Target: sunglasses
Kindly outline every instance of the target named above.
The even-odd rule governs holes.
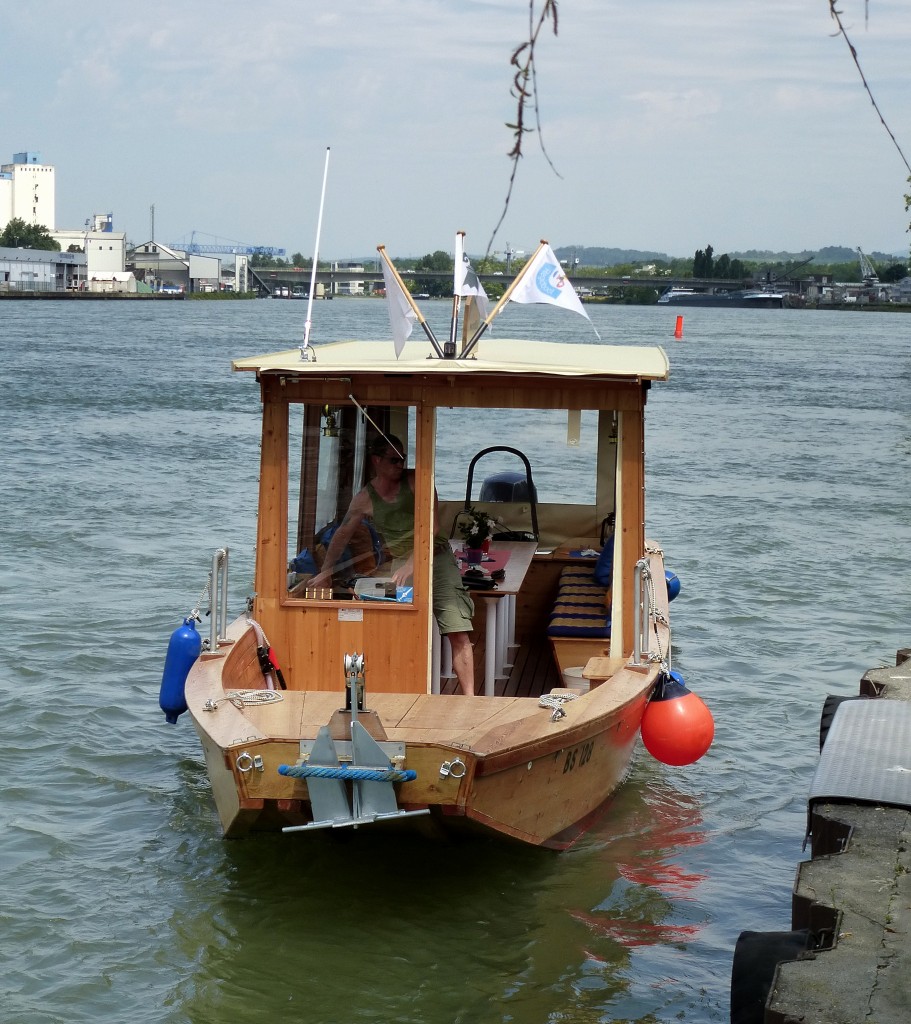
[[[405,464],[405,460],[398,456],[387,456],[382,456],[383,459],[393,465],[404,466]]]

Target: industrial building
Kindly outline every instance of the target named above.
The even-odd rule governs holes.
[[[73,247],[83,251],[87,257],[89,274],[108,273],[120,274],[125,271],[126,248],[126,232],[114,232],[113,227],[113,214],[94,214],[83,229],[50,229],[50,234],[60,245],[62,250],[69,251]]]
[[[40,154],[33,152],[14,153],[12,163],[0,165],[0,231],[14,218],[19,218],[28,224],[44,225],[52,232],[55,224],[55,171],[53,167],[42,164]]]
[[[14,248],[0,248],[0,292],[55,292],[82,291],[87,289],[86,256],[82,253],[76,253]]]
[[[42,163],[40,154],[31,150],[14,154],[11,163],[0,165],[0,231],[12,220],[19,218],[27,224],[44,226],[66,255],[84,254],[83,269],[78,285],[90,286],[93,276],[98,282],[116,280],[110,275],[123,275],[125,268],[126,233],[113,231],[113,214],[96,214],[79,229],[59,229],[56,225],[56,198],[55,167]],[[34,254],[15,259],[11,256],[4,260],[5,283],[1,276],[0,283],[12,284],[18,280],[21,288],[30,280],[39,285],[38,290],[53,290],[55,281],[65,290],[71,289],[73,277],[67,268],[78,265],[66,260],[56,260],[41,250],[6,250]],[[23,264],[18,269],[12,263]]]

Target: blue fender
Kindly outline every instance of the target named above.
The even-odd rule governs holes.
[[[665,574],[667,587],[668,597],[669,602],[673,601],[679,594],[681,589],[681,583],[677,575],[670,570],[665,570]]]
[[[191,667],[199,657],[201,650],[201,638],[196,628],[194,615],[184,619],[183,624],[174,631],[170,637],[161,684],[159,703],[168,723],[176,725],[179,715],[187,710],[185,695],[185,683]]]

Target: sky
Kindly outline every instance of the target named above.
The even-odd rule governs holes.
[[[57,228],[80,228],[92,214],[113,212],[115,228],[136,244],[150,239],[153,207],[155,239],[265,245],[314,254],[326,151],[331,150],[319,248],[321,260],[369,256],[382,243],[393,258],[453,249],[456,231],[465,230],[468,253],[484,253],[507,198],[515,107],[509,57],[529,31],[529,0],[336,0],[331,4],[293,0],[162,0],[141,6],[101,0],[32,0],[4,6],[0,43],[0,163],[32,150],[56,169]],[[754,249],[797,252],[833,245],[890,253],[908,253],[907,168],[881,123],[823,0],[559,0],[559,34],[546,27],[537,46],[537,88],[545,154],[536,136],[527,135],[510,204],[491,250],[532,251],[542,237],[555,246],[634,248],[685,257],[710,243],[717,254]],[[906,156],[911,160],[911,2],[897,0],[842,0],[839,9],[877,103]]]

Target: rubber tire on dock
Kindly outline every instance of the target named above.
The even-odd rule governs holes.
[[[844,702],[871,699],[864,695],[828,695],[825,700],[821,714],[820,721],[819,746],[820,751],[823,749],[826,737],[831,726],[838,708]]]
[[[763,1024],[767,999],[777,965],[783,961],[801,959],[806,952],[816,947],[815,936],[807,928],[793,931],[771,932],[744,931],[739,935],[734,952],[731,977],[730,1016],[731,1024]]]

